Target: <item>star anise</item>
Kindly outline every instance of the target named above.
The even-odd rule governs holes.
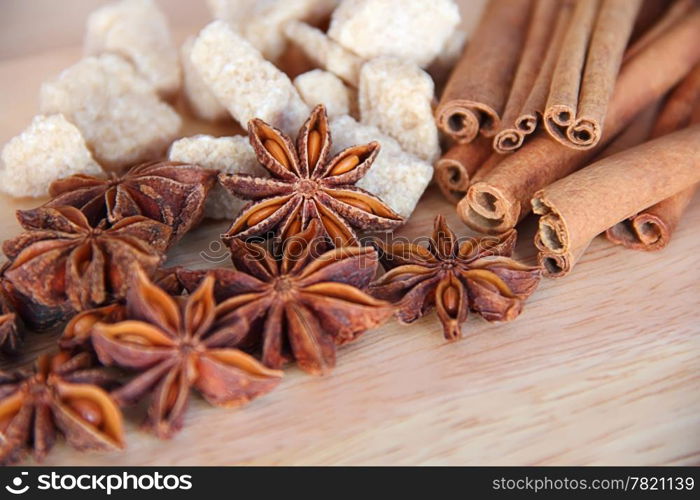
[[[100,307],[86,310],[72,317],[65,326],[62,335],[59,340],[59,346],[64,349],[83,348],[88,348],[90,345],[93,328],[97,323],[103,322],[112,323],[122,321],[126,318],[126,307],[121,302]]]
[[[100,322],[105,323],[116,323],[126,319],[126,306],[121,300],[120,302],[84,311],[76,315],[65,325],[62,335],[59,340],[59,345],[64,349],[71,349],[76,348],[87,349],[91,348],[91,336],[94,325]],[[151,279],[153,283],[170,295],[181,295],[184,289],[177,276],[178,271],[182,268],[176,267],[170,268],[159,268],[154,274]]]
[[[26,231],[3,243],[3,250],[11,261],[3,275],[19,293],[46,308],[63,307],[67,304],[79,311],[100,305],[124,295],[135,267],[141,266],[149,273],[154,273],[165,258],[160,250],[172,231],[166,225],[142,216],[126,217],[110,227],[105,227],[104,222],[95,227],[90,225],[84,214],[74,207],[47,208],[18,212],[18,219]]]
[[[64,351],[54,355],[43,355],[37,361],[33,371],[0,372],[0,463],[15,463],[31,448],[37,461],[42,460],[54,444],[58,433],[62,434],[70,445],[81,451],[92,450],[118,450],[124,448],[121,410],[102,387],[110,384],[111,380],[101,369],[93,368],[90,354],[84,353],[73,356]]]
[[[459,240],[447,225],[444,216],[438,215],[435,220],[433,235],[427,248],[417,244],[398,242],[391,245],[382,245],[382,262],[389,271],[369,287],[374,296],[398,303],[399,309],[397,315],[400,321],[410,323],[418,319],[435,306],[446,338],[452,340],[460,337],[462,323],[466,320],[469,308],[489,321],[510,321],[520,314],[525,299],[535,291],[540,279],[540,269],[523,265],[510,258],[516,239],[516,232],[512,230],[497,237],[486,237],[475,239]]]
[[[196,388],[211,404],[228,407],[240,406],[273,389],[280,381],[282,373],[265,367],[249,355],[229,346],[248,327],[236,318],[227,318],[224,304],[217,306],[213,295],[214,277],[206,277],[200,287],[187,297],[172,297],[151,282],[140,270],[127,297],[125,320],[114,323],[98,323],[93,326],[92,344],[101,362],[107,365],[115,365],[138,372],[134,378],[112,394],[121,405],[133,404],[152,393],[146,424],[160,438],[169,438],[181,428],[191,388]]]
[[[355,245],[358,239],[353,228],[368,230],[386,230],[395,228],[403,223],[403,219],[376,196],[354,185],[370,168],[381,146],[376,142],[347,148],[330,159],[331,139],[325,108],[320,104],[313,111],[300,130],[295,147],[291,139],[280,131],[259,119],[253,119],[248,123],[249,138],[258,160],[272,175],[265,178],[242,174],[220,174],[219,181],[235,196],[254,201],[246,206],[227,232],[225,238],[246,238],[265,234],[274,230],[283,239],[302,231],[311,219],[319,220],[324,233],[328,235],[335,246]]]
[[[134,166],[121,176],[114,174],[107,178],[78,174],[53,182],[49,189],[49,193],[52,198],[45,206],[49,207],[72,206],[82,210],[92,225],[96,225],[103,219],[107,219],[111,225],[128,216],[140,215],[164,223],[172,228],[171,237],[168,243],[173,244],[202,219],[204,203],[208,193],[216,181],[217,171],[203,168],[192,164],[166,161],[157,161]]]
[[[291,359],[295,360],[301,369],[311,374],[321,374],[330,370],[335,364],[335,345],[352,341],[365,331],[379,325],[392,315],[394,309],[390,304],[372,297],[362,291],[375,276],[379,258],[374,248],[353,246],[337,248],[319,255],[319,243],[324,241],[318,222],[313,220],[305,231],[287,240],[281,260],[277,260],[261,245],[236,239],[229,242],[235,269],[218,269],[207,271],[181,271],[179,276],[186,288],[192,289],[210,272],[216,277],[215,295],[222,301],[220,308],[229,310],[227,318],[239,318],[253,326],[252,333],[262,332],[262,361],[269,367],[278,368]]]

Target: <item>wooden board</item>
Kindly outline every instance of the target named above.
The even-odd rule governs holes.
[[[474,316],[464,326],[464,340],[446,344],[433,314],[408,327],[389,323],[339,351],[337,369],[329,376],[314,379],[291,367],[279,389],[238,411],[212,408],[195,395],[186,416],[185,429],[172,440],[162,442],[138,430],[138,417],[129,415],[127,451],[109,455],[78,454],[60,443],[47,459],[46,465],[391,464],[700,464],[700,199],[695,199],[668,249],[651,255],[617,249],[599,237],[572,274],[563,280],[543,282],[519,319],[506,325],[489,324]],[[27,126],[37,107],[37,90],[42,81],[78,59],[81,49],[73,46],[0,59],[0,145]],[[170,263],[204,267],[203,257],[227,223],[208,223],[192,232],[172,253]],[[458,233],[467,234],[451,208],[432,187],[401,234],[413,237],[429,234],[434,214],[445,213]],[[14,209],[37,205],[39,200],[13,200],[2,196],[0,202],[0,240],[16,234],[19,229],[11,214]],[[517,255],[533,264],[532,220],[524,221]],[[183,135],[199,132],[225,134],[234,128],[214,129],[198,122],[189,122]],[[26,359],[51,342],[51,335],[32,335]]]

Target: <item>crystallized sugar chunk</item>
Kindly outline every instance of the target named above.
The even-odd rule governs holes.
[[[6,193],[16,197],[36,197],[48,195],[48,186],[55,180],[77,174],[99,175],[103,173],[102,169],[93,159],[79,130],[61,115],[48,116],[40,115],[35,117],[29,127],[19,135],[10,140],[2,149],[0,171],[0,189]]]
[[[438,157],[440,153],[437,128],[433,116],[431,104],[434,94],[434,84],[429,75],[413,63],[385,57],[372,60],[366,63],[362,68],[360,76],[359,95],[360,116],[363,123],[377,126],[380,130],[397,140],[404,150],[432,164]]]
[[[182,46],[181,51],[181,59],[184,77],[184,93],[191,110],[199,118],[210,121],[215,121],[224,119],[229,116],[228,111],[219,102],[216,97],[202,79],[197,70],[191,61],[191,52],[194,41],[194,37],[189,37]]]
[[[328,116],[334,116],[344,114],[349,114],[350,98],[350,92],[340,79],[333,74],[319,69],[316,69],[297,76],[294,81],[294,84],[304,100],[309,107],[314,107],[319,104],[324,104],[326,108]]]
[[[340,116],[332,119],[330,123],[333,145],[332,153],[334,154],[350,146],[377,141],[381,144],[381,149],[372,166],[368,172],[357,184],[380,198],[399,214],[406,218],[410,216],[432,177],[433,169],[431,165],[402,150],[399,144],[393,139],[381,133],[376,127],[359,123],[349,116]]]
[[[170,160],[197,164],[203,167],[218,170],[224,173],[241,173],[259,176],[268,176],[267,171],[259,164],[246,136],[237,136],[216,138],[208,135],[198,135],[174,141],[170,149],[169,156]],[[205,217],[216,219],[233,219],[240,211],[246,201],[235,197],[218,183],[207,197],[205,208]]]
[[[122,1],[106,5],[92,13],[88,19],[85,40],[85,51],[87,55],[97,55],[105,53],[116,53],[128,60],[135,66],[139,74],[152,84],[161,96],[172,96],[179,90],[181,78],[177,52],[165,17],[152,0],[122,0]]]
[[[318,20],[330,14],[337,4],[337,0],[208,0],[209,7],[214,17],[225,21],[245,38],[269,60],[276,61],[282,54],[285,48],[286,40],[282,31],[282,26],[292,20]]]
[[[344,47],[367,59],[383,56],[394,56],[414,63],[425,68],[440,52],[448,38],[460,20],[458,6],[451,0],[344,0],[333,13],[327,35]]]
[[[170,106],[159,100],[152,86],[137,74],[131,64],[118,55],[106,54],[101,56],[85,58],[62,72],[58,77],[43,84],[40,93],[40,109],[43,114],[61,113],[79,129],[97,161],[106,168],[118,168],[161,155],[177,134],[181,124],[180,118]]]
[[[247,126],[248,121],[256,117],[279,128],[285,132],[294,135],[307,117],[310,111],[287,76],[271,63],[262,58],[261,54],[247,41],[228,27],[224,21],[214,21],[204,28],[199,34],[192,49],[191,59],[202,79],[212,91],[219,101],[242,126]]]
[[[302,22],[292,21],[285,26],[285,33],[290,40],[301,48],[312,61],[328,71],[333,73],[341,78],[350,85],[357,86],[360,68],[364,62],[362,58],[346,49],[328,37],[320,30]]]

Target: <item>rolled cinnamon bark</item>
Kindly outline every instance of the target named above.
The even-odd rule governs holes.
[[[501,115],[503,111],[525,36],[532,0],[491,0],[485,7],[478,25],[462,56],[456,65],[448,81],[435,114],[438,125],[444,132],[459,142],[472,142],[479,132],[491,138],[499,128]]]
[[[563,39],[567,31],[573,12],[573,0],[563,0],[561,2],[553,33],[539,72],[531,90],[515,122],[515,129],[519,139],[514,150],[521,147],[526,136],[535,132],[538,123],[544,111],[552,80],[554,68],[559,56]],[[506,145],[503,145],[504,150]]]
[[[565,147],[549,139],[546,134],[541,133],[526,144],[515,154],[507,156],[495,167],[477,181],[473,181],[465,196],[458,205],[457,210],[464,223],[477,231],[489,233],[501,233],[511,228],[531,210],[530,200],[535,192],[583,166],[598,151],[628,125],[635,115],[658,99],[685,76],[700,59],[700,12],[694,12],[673,27],[626,64],[620,73],[606,118],[604,136],[595,148],[582,151]]]
[[[598,234],[642,209],[660,201],[700,181],[700,124],[648,142],[599,161],[552,184],[537,192],[532,201],[533,209],[539,217],[538,236],[543,247],[554,254],[565,254],[581,247]]]
[[[621,133],[598,155],[597,160],[603,159],[638,145],[648,139],[657,115],[659,103],[655,102],[637,116],[633,122]],[[566,276],[570,273],[589,247],[591,240],[580,246],[562,253],[551,252],[542,242],[539,233],[536,233],[534,239],[535,246],[538,250],[538,262],[542,268],[542,275],[548,278],[558,278]]]
[[[553,35],[552,26],[556,24],[557,15],[563,3],[559,0],[535,0],[523,49],[501,121],[501,125],[498,132],[494,138],[493,147],[497,152],[503,154],[517,149],[522,145],[526,132],[516,127],[516,121],[523,113],[523,108],[532,90],[542,65],[542,54],[546,53],[548,44]]]
[[[479,168],[489,157],[492,153],[491,141],[484,137],[480,137],[469,143],[456,143],[436,162],[434,175],[438,185],[446,199],[454,204],[458,203],[467,191],[472,177]]]
[[[630,47],[626,51],[623,57],[623,63],[636,55],[656,40],[661,35],[667,31],[698,5],[698,0],[675,0],[671,5],[657,22],[652,25],[650,29],[642,34],[638,39],[631,43]]]
[[[609,228],[606,232],[606,236],[611,242],[636,250],[654,251],[662,249],[667,245],[687,206],[698,189],[698,185],[693,185],[678,193]],[[668,98],[650,135],[651,138],[657,138],[700,121],[700,65],[697,65],[694,69],[677,87]]]
[[[543,120],[548,133],[563,145],[578,149],[591,149],[601,140],[603,123],[628,40],[642,0],[587,0],[578,2],[555,70]]]

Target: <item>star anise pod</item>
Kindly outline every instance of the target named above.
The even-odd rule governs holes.
[[[94,325],[100,322],[107,323],[116,323],[126,319],[126,307],[122,300],[121,302],[86,310],[72,317],[65,326],[62,335],[59,340],[60,347],[64,349],[71,349],[76,348],[91,349],[91,336]],[[153,283],[170,295],[181,295],[184,289],[176,274],[182,268],[176,267],[160,268],[156,271],[151,279]]]
[[[443,215],[438,215],[435,220],[433,235],[427,248],[417,244],[399,242],[389,245],[382,245],[382,262],[389,271],[370,286],[370,291],[374,296],[397,303],[399,307],[397,315],[400,321],[410,323],[418,319],[435,306],[447,339],[453,340],[460,337],[462,323],[466,320],[469,308],[489,321],[510,321],[520,314],[525,299],[535,291],[540,279],[540,269],[523,265],[510,258],[516,241],[516,232],[512,230],[497,237],[486,237],[475,239],[459,240],[448,226]]]
[[[217,171],[203,168],[192,164],[167,161],[158,161],[136,165],[120,176],[113,174],[108,178],[103,178],[79,174],[55,181],[50,186],[49,193],[52,198],[45,206],[49,207],[72,206],[82,210],[92,225],[96,225],[105,218],[111,225],[128,216],[140,215],[163,223],[173,228],[168,244],[173,244],[202,219],[205,200],[209,191],[216,182]]]
[[[328,235],[335,246],[352,245],[358,243],[354,228],[369,230],[387,230],[395,228],[404,222],[402,218],[377,197],[355,185],[372,165],[381,146],[376,142],[347,148],[330,159],[331,136],[324,106],[318,105],[299,131],[296,148],[291,139],[280,131],[259,119],[252,119],[248,125],[249,139],[259,161],[272,175],[266,178],[242,174],[220,174],[219,181],[235,196],[254,201],[246,206],[227,232],[224,238],[259,236],[275,230],[282,239],[301,232],[312,219],[319,220],[324,233]]]
[[[90,354],[83,353],[73,356],[64,351],[54,355],[43,355],[37,361],[34,369],[11,372],[0,372],[0,463],[11,463],[21,459],[28,449],[32,449],[36,461],[42,460],[55,443],[58,434],[62,434],[70,445],[79,450],[118,450],[124,447],[121,410],[102,387],[111,384],[111,380],[100,368],[93,368]]]
[[[62,335],[59,340],[59,346],[64,349],[83,348],[89,348],[91,345],[91,338],[93,327],[98,323],[103,322],[112,323],[122,321],[126,318],[126,308],[124,304],[120,303],[115,303],[100,307],[86,310],[72,317],[65,326]]]
[[[142,216],[126,217],[110,227],[105,227],[104,222],[95,227],[90,225],[84,214],[74,207],[42,208],[18,212],[18,219],[26,231],[3,243],[3,250],[11,261],[3,275],[19,293],[46,308],[60,308],[68,304],[77,311],[91,308],[124,296],[135,267],[140,266],[152,275],[164,260],[164,256],[159,249],[163,247],[162,243],[168,239],[172,230],[166,225]]]
[[[206,271],[181,271],[179,276],[186,288],[192,289],[210,272],[216,277],[215,295],[222,301],[220,308],[229,310],[228,318],[240,318],[253,326],[253,333],[262,332],[262,361],[269,367],[278,368],[291,359],[295,360],[301,369],[311,374],[321,374],[330,370],[335,364],[335,345],[352,341],[365,331],[379,325],[392,315],[394,309],[390,304],[372,297],[362,291],[375,276],[378,264],[377,252],[371,247],[342,247],[319,254],[318,249],[322,234],[317,221],[312,221],[305,231],[287,240],[281,260],[277,260],[261,245],[236,239],[229,242],[235,269],[218,269]]]
[[[172,297],[151,282],[140,270],[127,296],[126,319],[115,323],[98,323],[93,326],[92,344],[101,362],[106,365],[115,365],[138,372],[134,378],[112,394],[121,405],[133,404],[152,393],[151,401],[145,426],[162,438],[169,438],[181,428],[191,389],[196,388],[211,404],[228,407],[240,406],[273,389],[280,381],[282,373],[265,367],[249,355],[235,348],[229,347],[247,326],[238,319],[226,318],[226,308],[222,305],[217,306],[213,296],[214,278],[208,276],[190,296]]]

